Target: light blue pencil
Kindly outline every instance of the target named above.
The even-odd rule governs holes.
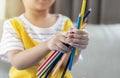
[[[73,47],[71,52],[69,65],[69,70],[72,70],[72,66],[73,62],[76,49],[77,48]],[[79,15],[78,17],[78,21],[76,27],[77,29],[81,29],[80,28],[81,16]]]

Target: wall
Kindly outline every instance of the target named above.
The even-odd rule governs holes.
[[[9,18],[20,15],[24,10],[22,3],[22,1],[20,0],[7,0],[6,3],[6,10],[5,14],[6,12],[5,17],[8,18]]]
[[[6,0],[0,0],[0,20],[3,20],[5,17],[5,12],[6,4]]]

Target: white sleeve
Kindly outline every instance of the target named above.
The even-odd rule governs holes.
[[[3,27],[3,32],[0,45],[0,56],[6,57],[6,53],[11,50],[24,50],[23,43],[22,42],[15,31],[11,25],[9,21],[5,21]]]

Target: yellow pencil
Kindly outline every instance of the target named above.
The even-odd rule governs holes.
[[[81,12],[81,19],[80,26],[80,30],[82,28],[83,20],[85,12],[86,6],[87,1],[85,0],[83,0]]]

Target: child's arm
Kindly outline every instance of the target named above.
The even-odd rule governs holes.
[[[46,47],[46,44],[48,43],[44,42],[40,44],[41,45],[36,46],[33,48],[26,50],[22,51],[18,50],[13,50],[8,52],[7,54],[8,58],[13,66],[18,69],[20,70],[23,69],[27,68],[34,65],[39,61],[46,55],[51,51],[47,48],[49,47]]]
[[[66,41],[66,38],[61,34],[59,34],[55,36],[49,40],[41,43],[41,44],[34,47],[30,49],[22,51],[18,50],[9,51],[7,54],[8,57],[12,65],[18,69],[21,69],[19,70],[24,69],[30,67],[34,65],[38,62],[52,50],[55,51],[53,50],[58,50],[63,52],[67,52],[69,51],[68,47],[66,47],[63,43],[67,42]]]

